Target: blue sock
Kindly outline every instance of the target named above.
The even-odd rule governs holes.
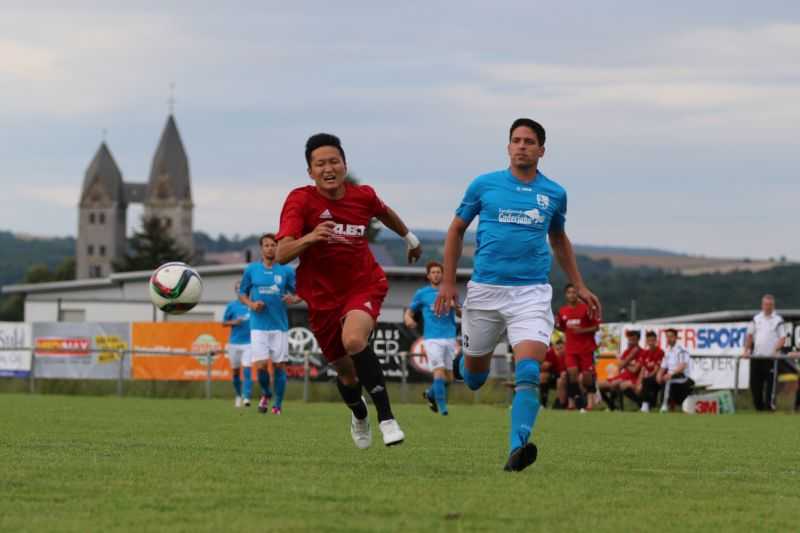
[[[240,369],[232,369],[232,380],[234,389],[237,397],[241,396],[242,392],[242,383],[240,375]]]
[[[431,387],[425,390],[425,395],[430,399],[434,399],[434,391],[433,387]]]
[[[528,441],[532,432],[540,406],[539,395],[540,369],[540,363],[532,359],[523,359],[517,363],[515,375],[515,392],[511,412],[511,423],[509,439],[510,452],[525,445]]]
[[[257,378],[263,395],[270,397],[272,396],[272,392],[270,388],[270,384],[269,375],[266,369],[259,368],[257,372]]]
[[[474,391],[479,389],[484,384],[488,378],[490,372],[472,372],[466,368],[465,361],[467,356],[465,356],[460,359],[460,371],[465,383],[469,389]]]
[[[243,385],[243,397],[248,400],[251,398],[252,388],[253,383],[251,367],[247,366],[242,368],[243,378],[244,376]]]
[[[276,368],[274,372],[275,399],[274,406],[278,408],[282,408],[282,402],[284,397],[287,381],[287,376],[286,371],[280,368]]]
[[[448,412],[447,405],[445,385],[445,380],[441,379],[434,379],[432,388],[434,397],[438,408],[440,413],[444,414]]]

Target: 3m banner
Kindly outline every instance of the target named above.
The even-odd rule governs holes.
[[[631,330],[641,330],[641,345],[645,344],[645,332],[651,330],[657,333],[660,347],[667,349],[665,329],[674,328],[678,331],[678,343],[685,347],[693,356],[704,356],[700,358],[693,358],[690,372],[696,384],[711,389],[734,389],[736,360],[728,356],[741,356],[747,332],[747,322],[729,323],[665,324],[658,325],[645,324],[624,324],[621,333],[621,342],[625,343],[624,338],[625,332]],[[740,362],[739,377],[739,388],[744,389],[748,387],[749,379],[749,361],[743,358]]]
[[[69,323],[65,322],[43,323],[33,323],[32,334],[35,351],[35,374],[37,378],[108,379],[117,379],[120,374],[120,356],[116,350],[127,350],[130,344],[130,327],[128,323]],[[130,378],[131,358],[125,356],[122,369],[123,378]]]
[[[30,324],[19,322],[0,322],[0,347],[4,350],[0,350],[0,377],[26,377],[29,375],[31,366],[31,355],[29,351],[25,350],[16,351],[16,350],[7,351],[4,349],[29,347],[31,344],[31,331]]]
[[[224,349],[229,335],[229,329],[216,322],[203,323],[199,322],[132,323],[132,336],[133,352],[132,374],[134,379],[156,380],[205,381],[208,375],[208,356],[170,355],[170,352],[192,352],[205,353]],[[214,356],[211,363],[211,380],[231,380],[231,373],[227,358],[220,352]],[[136,350],[162,352],[157,354],[140,353]]]

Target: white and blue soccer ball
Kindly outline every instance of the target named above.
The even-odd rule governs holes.
[[[202,295],[202,281],[196,270],[183,262],[170,262],[162,265],[155,270],[151,276],[149,283],[149,290],[152,303],[167,314],[182,314],[192,309],[199,301]]]

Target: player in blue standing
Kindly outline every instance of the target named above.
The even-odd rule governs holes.
[[[250,328],[250,309],[238,299],[240,282],[235,283],[235,292],[237,298],[229,303],[224,311],[223,326],[230,327],[231,331],[227,345],[227,354],[232,373],[233,386],[236,394],[235,407],[250,406],[252,382],[250,347],[251,347]],[[240,368],[243,375],[243,384],[240,374]]]
[[[456,268],[463,249],[464,233],[474,218],[479,217],[473,274],[468,286],[462,313],[463,357],[460,362],[460,372],[470,390],[478,390],[488,378],[493,351],[505,329],[515,357],[515,395],[512,403],[509,442],[509,454],[504,471],[520,471],[536,461],[537,447],[529,441],[540,406],[539,394],[540,366],[545,357],[554,323],[551,307],[552,290],[549,279],[552,258],[548,243],[561,267],[578,292],[578,297],[588,305],[593,315],[599,317],[601,312],[599,299],[586,287],[579,272],[571,243],[565,231],[567,197],[565,189],[538,171],[538,163],[545,151],[545,130],[539,123],[527,118],[515,120],[510,129],[507,149],[510,160],[509,168],[479,176],[468,187],[448,231],[444,255],[444,276],[435,305],[437,314],[447,314],[456,304],[458,295],[455,282]]]
[[[434,311],[434,305],[443,275],[443,268],[441,263],[432,260],[426,264],[426,276],[431,285],[418,289],[413,297],[409,307],[404,314],[404,321],[407,327],[414,329],[418,326],[414,317],[414,313],[422,313],[424,332],[424,346],[430,368],[433,374],[433,383],[431,388],[423,392],[423,396],[427,401],[432,411],[448,415],[447,396],[447,389],[453,378],[452,367],[456,349],[456,326],[455,317],[457,313],[460,317],[460,308],[456,307],[443,315],[437,315]]]
[[[258,408],[260,413],[268,412],[271,393],[270,386],[269,363],[273,364],[274,372],[275,401],[272,409],[272,414],[281,414],[287,380],[286,367],[288,360],[288,327],[287,304],[297,303],[301,300],[295,296],[295,272],[293,268],[276,262],[277,241],[274,234],[268,233],[261,236],[260,243],[263,261],[250,263],[244,271],[239,290],[239,298],[251,311],[250,325],[251,331],[251,356],[253,364],[257,370],[257,377],[262,393]]]

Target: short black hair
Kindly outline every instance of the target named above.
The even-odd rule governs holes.
[[[277,244],[277,238],[275,234],[273,233],[265,233],[260,236],[259,241],[259,245],[263,247],[263,241],[266,239],[271,240]]]
[[[575,288],[574,284],[570,283],[567,283],[564,287],[563,291],[564,291],[565,294],[569,289],[574,288]]]
[[[311,160],[311,155],[313,151],[320,147],[329,146],[336,148],[341,155],[343,162],[346,162],[346,157],[339,138],[333,134],[323,133],[317,133],[308,138],[305,147],[305,156],[307,164],[310,168]]]
[[[635,329],[633,330],[627,330],[625,334],[626,337],[631,336],[633,336],[637,338],[641,338],[641,334],[640,330]]]
[[[544,127],[539,123],[529,118],[517,118],[512,124],[509,131],[509,141],[512,138],[514,130],[520,127],[528,127],[536,134],[539,145],[544,146],[546,138],[546,133]]]
[[[649,338],[656,338],[657,336],[656,332],[653,330],[648,330],[646,333],[646,337]]]
[[[669,333],[671,332],[677,336],[678,334],[678,332],[676,328],[667,328],[665,331],[665,333]]]

